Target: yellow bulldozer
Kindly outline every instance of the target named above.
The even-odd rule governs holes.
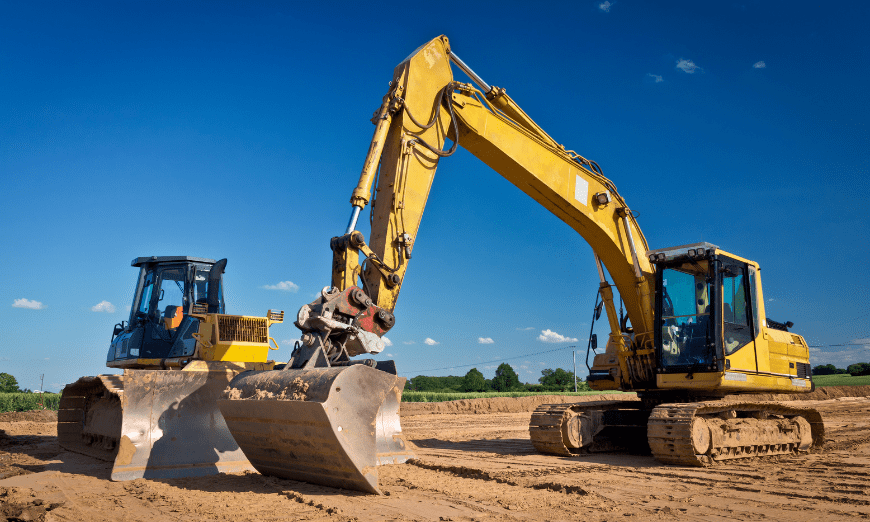
[[[721,460],[795,453],[823,443],[824,425],[816,410],[755,401],[721,401],[726,394],[797,393],[812,391],[807,343],[784,324],[766,318],[758,264],[707,243],[650,249],[633,213],[599,165],[550,138],[501,88],[488,85],[453,52],[445,35],[420,47],[395,68],[389,88],[372,120],[376,127],[359,180],[351,196],[351,216],[344,234],[330,240],[333,257],[331,282],[314,301],[300,308],[295,324],[303,333],[286,365],[276,366],[265,360],[267,335],[259,338],[263,356],[214,348],[223,321],[251,320],[224,315],[218,285],[220,262],[183,258],[184,274],[168,280],[188,296],[181,302],[184,315],[163,356],[145,352],[142,343],[162,337],[166,324],[176,324],[180,308],[157,309],[164,292],[161,258],[133,262],[142,268],[130,324],[115,329],[108,365],[125,368],[124,377],[85,378],[64,391],[60,416],[61,444],[71,449],[114,452],[116,477],[173,476],[252,466],[264,474],[377,493],[378,464],[405,462],[411,455],[402,435],[398,414],[404,379],[397,377],[395,363],[359,357],[383,350],[382,336],[396,323],[393,313],[411,258],[429,191],[439,162],[462,146],[577,232],[591,245],[600,282],[595,318],[604,310],[611,330],[603,352],[595,354],[588,381],[594,389],[635,391],[642,400],[546,405],[533,413],[529,430],[532,443],[541,452],[564,455],[629,446],[649,447],[656,459],[669,464],[707,466]],[[365,206],[371,205],[371,238],[355,228]],[[465,73],[474,84],[455,81],[452,64]],[[625,306],[626,316],[616,314],[614,286]],[[209,281],[200,307],[199,278]],[[255,318],[266,327],[272,318]]]

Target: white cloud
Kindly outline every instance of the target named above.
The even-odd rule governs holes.
[[[394,355],[390,353],[389,353],[384,354],[388,357],[393,357]]]
[[[646,75],[654,79],[655,83],[659,83],[664,82],[663,78],[661,75],[657,75],[650,73],[649,73]]]
[[[408,345],[412,345],[416,343],[413,341],[403,341],[403,344]]]
[[[604,1],[606,2],[601,3],[598,5],[599,9],[605,12],[610,12],[611,7],[616,3],[614,2],[612,3],[608,0]]]
[[[296,293],[299,289],[299,286],[291,281],[282,281],[274,285],[266,285],[261,288],[272,290],[278,290]]]
[[[381,338],[385,346],[393,346],[393,344],[391,340],[390,340],[385,336]]]
[[[114,313],[116,310],[115,306],[111,303],[104,300],[99,303],[90,309],[95,312],[99,312]]]
[[[434,346],[435,345],[440,344],[440,343],[430,338],[426,338],[424,341],[425,344],[430,346]]]
[[[37,310],[46,308],[43,303],[35,300],[31,300],[24,298],[14,300],[12,307],[23,308]]]
[[[848,344],[853,345],[860,345],[866,348],[870,349],[870,338],[862,338],[860,339],[855,339],[851,340]]]
[[[577,339],[564,336],[548,329],[542,331],[540,335],[538,336],[538,340],[542,342],[553,343],[558,343],[577,342]]]
[[[535,327],[519,327],[521,328],[516,328],[516,330],[521,331],[528,331],[535,330]]]
[[[478,338],[478,343],[481,344],[494,344],[494,340],[491,338],[487,338],[482,337]]]
[[[703,70],[692,61],[687,59],[682,58],[677,61],[676,69],[677,68],[689,74],[692,74],[699,70]]]
[[[753,68],[759,69],[766,68],[766,63],[763,61],[759,61],[754,64],[753,63]]]
[[[297,339],[286,339],[281,341],[281,344],[287,346],[293,346],[299,340]]]

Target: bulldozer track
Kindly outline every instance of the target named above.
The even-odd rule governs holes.
[[[795,441],[795,435],[785,432],[778,439],[762,435],[754,439],[750,436],[758,430],[743,431],[736,439],[750,435],[749,440],[740,440],[740,445],[735,445],[732,440],[728,440],[727,433],[718,433],[717,425],[710,427],[709,449],[702,454],[697,451],[698,429],[696,425],[697,419],[718,419],[720,415],[731,412],[736,417],[750,415],[757,417],[743,419],[750,426],[761,422],[756,418],[774,417],[784,419],[804,418],[810,425],[812,441],[811,447],[820,447],[824,441],[824,425],[820,414],[813,408],[790,407],[777,403],[742,402],[724,403],[719,401],[660,405],[653,410],[648,421],[648,441],[654,457],[662,463],[682,466],[705,467],[713,465],[716,461],[767,456],[792,454],[802,450],[800,440]]]
[[[82,377],[76,382],[65,387],[59,404],[58,419],[58,439],[60,446],[71,451],[108,461],[113,461],[117,452],[120,435],[114,436],[107,434],[112,428],[99,430],[104,433],[87,433],[88,426],[86,416],[89,409],[100,400],[112,402],[117,399],[119,409],[123,399],[124,383],[122,375],[99,375],[91,377]]]

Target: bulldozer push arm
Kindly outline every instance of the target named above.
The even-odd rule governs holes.
[[[452,52],[447,38],[441,35],[419,48],[395,69],[389,90],[374,115],[375,131],[360,177],[351,197],[352,214],[345,234],[330,241],[334,256],[331,287],[341,292],[357,293],[362,299],[370,298],[377,311],[367,311],[381,327],[393,326],[393,312],[409,265],[427,199],[439,160],[462,146],[579,233],[593,247],[599,271],[602,294],[611,328],[611,344],[618,355],[623,389],[649,386],[654,380],[652,292],[655,272],[645,255],[649,247],[630,209],[598,165],[557,143],[528,116],[501,88],[489,86]],[[611,286],[604,277],[603,263],[624,301],[636,340],[634,346],[624,335],[616,313]],[[364,206],[371,205],[371,237],[368,242],[355,226]],[[453,80],[451,61],[475,81],[479,89]],[[311,304],[302,315],[311,322],[316,304]],[[309,342],[324,332],[309,331]],[[454,142],[449,150],[443,150],[446,138]],[[390,319],[386,322],[377,321],[377,313]]]

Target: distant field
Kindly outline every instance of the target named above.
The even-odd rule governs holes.
[[[813,376],[812,379],[817,387],[834,386],[849,386],[870,385],[870,375],[862,376],[852,376],[848,374],[840,374],[836,375],[829,375]]]
[[[404,391],[402,398],[403,402],[441,402],[466,399],[504,397],[522,397],[542,395],[560,395],[571,396],[592,395],[602,393],[621,393],[612,391],[604,392],[591,391],[577,392],[483,392],[436,392]],[[42,409],[38,401],[43,400],[45,409],[58,410],[60,394],[44,393],[41,400],[39,394],[25,393],[0,393],[0,412],[17,411],[26,411]],[[856,377],[846,374],[842,375],[833,375],[813,376],[813,380],[817,387],[834,386],[851,386],[870,385],[870,376],[860,376]]]
[[[60,398],[60,394],[45,393],[41,395],[32,393],[0,393],[0,412],[17,411],[27,411],[39,409],[46,409],[57,410]],[[39,402],[43,402],[42,406]]]
[[[517,392],[435,392],[413,391],[404,391],[402,398],[403,402],[439,402],[469,399],[503,397],[523,397],[545,395],[560,395],[571,396],[592,395],[604,393],[621,393],[612,391],[604,392],[593,391],[573,392],[525,392],[521,391]]]

